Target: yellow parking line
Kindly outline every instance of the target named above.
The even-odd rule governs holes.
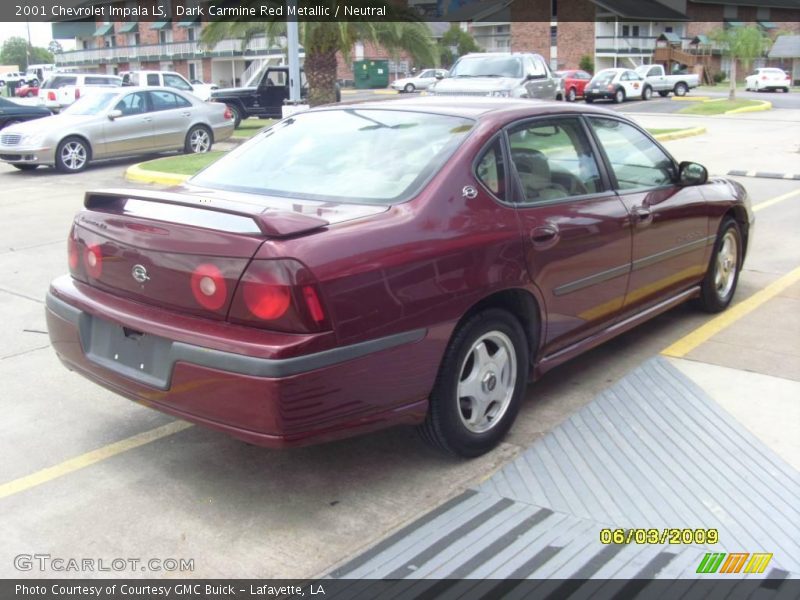
[[[67,460],[58,464],[0,485],[0,499],[35,487],[89,466],[106,459],[192,427],[192,424],[182,421],[174,421],[168,424],[130,437]]]
[[[755,213],[756,212],[790,198],[800,195],[800,189],[799,189],[776,197],[753,206],[752,209]]]
[[[761,290],[712,319],[663,350],[661,354],[678,358],[683,357],[721,331],[748,314],[792,285],[800,281],[800,267],[798,267]]]

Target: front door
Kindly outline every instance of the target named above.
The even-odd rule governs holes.
[[[258,91],[260,108],[259,113],[263,112],[266,116],[280,116],[282,112],[283,101],[289,98],[289,91],[287,71],[281,70],[269,69],[266,74]]]
[[[677,166],[672,158],[641,130],[626,122],[610,117],[589,117],[588,121],[608,160],[614,185],[633,222],[633,249],[631,277],[625,303],[626,312],[639,310],[684,290],[702,279],[707,264],[714,233],[708,231],[709,225],[705,200],[699,187],[682,187],[677,184]]]
[[[508,142],[520,193],[517,205],[530,275],[544,298],[547,321],[544,350],[548,355],[593,334],[613,322],[623,307],[631,260],[631,236],[629,215],[623,203],[610,187],[607,178],[602,175],[585,125],[578,116],[531,119],[508,129]]]
[[[111,110],[118,110],[123,114],[113,120],[109,120],[104,126],[105,140],[103,147],[103,155],[112,156],[132,154],[150,151],[154,146],[152,120],[153,114],[150,112],[145,92],[135,92],[124,95]]]

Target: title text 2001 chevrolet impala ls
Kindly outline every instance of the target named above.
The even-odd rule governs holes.
[[[114,391],[155,408],[257,444],[277,447],[329,440],[397,424],[417,424],[426,438],[445,450],[469,457],[489,451],[507,433],[518,411],[528,379],[690,298],[710,312],[723,310],[731,301],[754,222],[746,193],[736,182],[708,179],[706,169],[694,163],[678,163],[640,127],[614,113],[592,107],[495,99],[420,98],[313,110],[283,120],[207,168],[182,187],[170,191],[112,190],[89,192],[69,236],[69,274],[53,281],[47,300],[49,332],[55,351],[68,367]]]

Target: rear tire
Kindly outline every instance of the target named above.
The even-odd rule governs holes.
[[[242,115],[238,107],[232,104],[228,104],[227,107],[231,112],[233,116],[234,124],[234,129],[238,129],[241,123],[242,119]]]
[[[652,94],[653,92],[651,87],[649,86],[645,86],[642,93],[642,100],[647,101],[651,99],[652,98]]]
[[[680,82],[675,85],[674,90],[674,95],[681,97],[686,95],[688,91],[688,88],[686,84],[682,82]]]
[[[576,90],[573,86],[569,91],[566,97],[567,101],[570,102],[575,102],[577,95]]]
[[[76,173],[84,170],[91,160],[91,150],[89,144],[82,138],[75,136],[71,136],[63,140],[58,144],[55,157],[55,165],[57,170],[64,173]]]
[[[203,125],[196,125],[191,128],[187,134],[184,146],[184,152],[188,154],[201,153],[206,153],[210,151],[213,144],[213,135],[209,129]]]
[[[721,223],[708,268],[701,287],[701,295],[697,302],[704,311],[711,313],[717,313],[726,309],[732,301],[738,282],[739,273],[742,265],[742,237],[739,225],[732,217],[726,217]]]
[[[625,99],[625,94],[624,90],[620,89],[618,89],[615,93],[614,97],[614,101],[615,103],[620,104],[624,102],[626,98]]]
[[[506,310],[488,309],[473,316],[456,331],[446,350],[430,398],[428,415],[419,430],[425,440],[442,451],[464,457],[477,457],[493,449],[505,436],[514,422],[525,392],[529,362],[528,342],[520,322]]]

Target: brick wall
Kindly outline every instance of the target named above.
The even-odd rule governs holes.
[[[586,54],[594,60],[595,48],[595,24],[596,6],[588,0],[574,0],[570,2],[563,2],[558,4],[558,22],[557,39],[558,51],[557,60],[559,69],[577,69],[581,58]]]
[[[550,31],[551,9],[551,2],[514,2],[510,5],[511,13],[511,51],[516,52],[532,52],[540,54],[548,61],[550,60]]]

